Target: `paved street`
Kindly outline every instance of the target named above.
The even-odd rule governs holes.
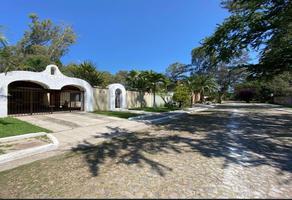
[[[72,148],[71,152],[39,161],[11,170],[0,173],[0,197],[124,197],[165,198],[169,197],[196,198],[228,198],[253,198],[257,197],[268,198],[292,198],[292,192],[292,113],[269,105],[235,104],[226,104],[201,112],[180,116],[172,121],[150,126],[134,131],[118,126],[109,124],[104,134],[110,135],[114,133],[120,135],[104,143],[95,146],[90,139],[82,141]]]

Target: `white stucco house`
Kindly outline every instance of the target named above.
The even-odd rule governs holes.
[[[45,70],[41,72],[21,71],[13,71],[5,73],[0,73],[0,117],[4,117],[8,115],[13,115],[55,112],[60,111],[71,111],[76,110],[89,112],[94,111],[96,103],[95,101],[99,101],[99,98],[94,98],[94,88],[86,81],[81,79],[69,77],[62,74],[56,65],[48,65]],[[118,83],[108,85],[107,110],[113,111],[118,110],[127,109],[127,95],[125,87]]]
[[[93,89],[89,83],[81,79],[68,77],[62,74],[56,65],[48,65],[45,70],[41,72],[19,71],[13,71],[0,74],[0,117],[4,117],[10,114],[27,114],[55,111],[74,110],[93,111],[94,107]]]

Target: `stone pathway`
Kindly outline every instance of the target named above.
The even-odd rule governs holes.
[[[292,198],[292,192],[292,139],[292,114],[283,111],[275,110],[273,107],[249,104],[227,104],[205,111],[192,114],[187,114],[169,122],[148,126],[138,122],[123,123],[122,119],[99,128],[79,127],[75,129],[74,136],[80,134],[80,138],[75,138],[78,144],[70,143],[70,130],[59,132],[64,144],[72,145],[72,153],[64,154],[39,161],[0,174],[0,197],[45,198],[61,197],[86,198],[260,198]],[[98,145],[94,143],[101,138],[112,138]]]

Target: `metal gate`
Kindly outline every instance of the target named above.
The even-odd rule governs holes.
[[[45,101],[47,95],[47,91],[43,89],[35,88],[14,88],[9,90],[8,101],[8,113],[9,115],[22,114],[27,114],[40,113],[49,112],[49,110],[48,103],[46,106]]]
[[[52,90],[48,90],[41,87],[9,87],[8,92],[8,114],[11,115],[35,114],[48,113],[63,111],[77,111],[84,110],[84,92],[80,91],[72,91]]]

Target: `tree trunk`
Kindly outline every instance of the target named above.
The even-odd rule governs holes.
[[[219,92],[218,97],[218,103],[220,103],[221,104],[223,100],[224,93],[223,92]]]
[[[166,105],[168,103],[163,95],[159,95]]]
[[[153,107],[157,108],[155,107],[157,107],[156,104],[156,88],[153,88]]]
[[[143,107],[143,95],[142,97],[143,93],[144,92],[140,91],[139,92],[140,106],[142,109]]]
[[[193,100],[194,92],[191,93],[190,105],[192,108],[193,104]]]
[[[201,93],[201,103],[204,103],[205,101],[204,94],[204,90],[202,90]]]

